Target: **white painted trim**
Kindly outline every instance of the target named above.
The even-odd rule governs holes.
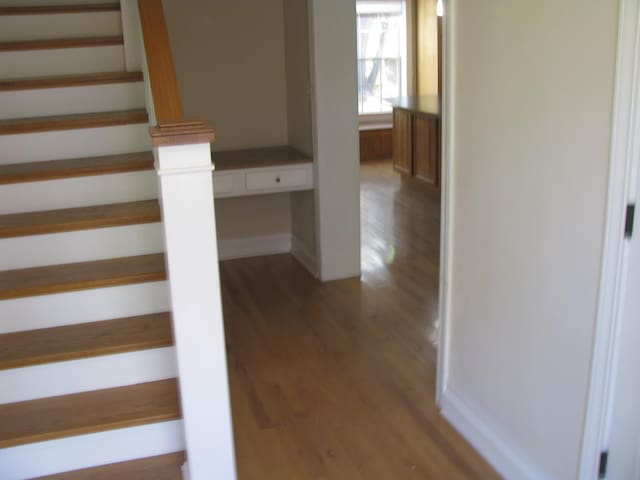
[[[317,270],[317,262],[316,255],[312,252],[307,249],[306,245],[295,236],[292,236],[291,241],[291,253],[313,276],[317,278],[318,275]]]
[[[387,113],[371,114],[360,114],[358,118],[359,130],[364,130],[385,128],[385,124],[389,129],[392,124],[392,111]]]
[[[232,239],[226,239],[218,241],[218,247],[219,261],[227,260],[288,253],[292,251],[292,241],[291,234],[281,234],[238,238]]]
[[[180,388],[180,397],[188,459],[189,476],[195,480],[215,478],[236,479],[236,472],[223,317],[220,286],[213,186],[210,145],[206,143],[154,148],[160,191],[167,269]]]
[[[448,377],[450,342],[450,318],[451,304],[450,275],[452,270],[453,216],[454,199],[453,182],[455,172],[454,167],[454,96],[455,78],[454,71],[455,65],[454,50],[455,26],[453,21],[456,5],[455,0],[445,0],[445,9],[447,13],[443,18],[443,42],[442,53],[443,79],[441,133],[442,156],[441,165],[441,203],[440,252],[439,305],[438,354],[436,384],[436,402],[441,406],[443,393],[447,387]]]
[[[214,194],[216,199],[277,193],[310,190],[314,189],[314,168],[312,163],[299,163],[272,167],[261,167],[231,170],[214,171]],[[265,173],[285,177],[295,171],[304,171],[304,182],[293,182],[288,185],[278,184],[268,184],[263,188],[258,188],[254,185],[250,189],[249,185],[250,179],[259,173]]]
[[[137,459],[172,453],[184,450],[183,421],[177,420],[84,435],[75,436],[56,440],[28,444],[10,448],[0,449],[0,465],[2,469],[2,480],[18,480],[37,477]]]
[[[390,122],[385,122],[369,124],[360,124],[359,127],[359,131],[361,132],[366,131],[387,130],[392,129],[393,125],[392,121],[388,121]]]
[[[361,271],[360,236],[360,177],[356,57],[356,0],[309,0],[309,27],[311,77],[314,173],[315,185],[315,207],[317,258],[319,278],[323,281],[351,277],[359,277]]]
[[[120,0],[121,8],[121,13],[122,29],[124,40],[124,50],[126,71],[140,71],[143,65],[142,56],[143,52],[142,43],[142,35],[141,31],[138,7],[136,0]]]
[[[353,270],[349,271],[345,271],[339,274],[333,275],[324,275],[320,280],[323,282],[327,282],[347,279],[360,278],[363,273],[359,270]]]
[[[174,378],[177,376],[175,349],[171,347],[153,349],[52,363],[0,371],[0,404],[10,403],[119,387]]]
[[[538,480],[551,479],[552,477],[537,466],[521,451],[517,449],[509,439],[501,437],[493,428],[489,426],[467,405],[450,389],[446,389],[441,395],[442,414],[505,479],[532,480]]]
[[[640,105],[637,91],[640,86],[639,68],[640,64],[640,0],[620,0],[618,45],[610,162],[606,226],[601,271],[601,277],[588,400],[581,455],[579,478],[585,480],[597,479],[600,453],[608,447],[609,425],[616,373],[616,353],[618,346],[618,338],[622,322],[621,313],[624,297],[628,251],[628,244],[623,237],[626,203],[634,198],[633,173],[638,167],[638,152],[640,137]]]
[[[184,461],[186,462],[181,466],[182,480],[190,480],[191,476],[190,477],[190,472],[188,462]]]

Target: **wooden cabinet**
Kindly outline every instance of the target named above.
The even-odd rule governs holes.
[[[418,113],[413,115],[413,175],[420,179],[439,186],[440,171],[439,132],[439,119]]]
[[[408,111],[397,108],[393,110],[393,142],[392,155],[394,168],[399,171],[411,175],[412,173],[412,118],[412,114]]]
[[[393,161],[394,169],[402,173],[410,175],[439,187],[440,183],[440,121],[439,117],[426,113],[412,111],[401,108],[393,108]]]

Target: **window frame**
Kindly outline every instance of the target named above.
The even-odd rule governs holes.
[[[415,94],[416,82],[416,62],[415,53],[416,49],[415,28],[415,0],[404,0],[406,11],[406,29],[407,37],[406,41],[407,57],[407,95],[411,96]],[[384,128],[391,128],[392,124],[392,116],[393,112],[387,112],[385,113],[358,113],[360,130],[368,130]],[[358,34],[358,27],[356,23],[356,37]]]

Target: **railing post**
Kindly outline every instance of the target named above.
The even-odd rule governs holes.
[[[153,127],[151,131],[159,180],[170,294],[172,306],[174,337],[177,355],[181,401],[187,450],[185,476],[192,480],[224,480],[236,478],[222,311],[221,307],[210,145],[214,132],[200,122],[182,123]]]

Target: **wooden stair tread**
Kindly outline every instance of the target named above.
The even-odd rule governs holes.
[[[24,444],[141,425],[164,421],[180,419],[176,379],[166,380],[122,387],[0,405],[0,449]]]
[[[61,49],[112,46],[120,46],[124,44],[124,40],[122,35],[117,35],[113,36],[109,36],[78,38],[54,39],[11,42],[0,42],[0,52],[23,51]]]
[[[5,238],[32,235],[56,233],[70,231],[159,222],[160,218],[160,209],[157,200],[141,201],[48,211],[41,211],[24,213],[0,215],[0,238]]]
[[[181,467],[185,460],[185,456],[184,451],[170,454],[146,458],[125,462],[58,474],[44,477],[40,477],[34,480],[138,480],[144,479],[149,480],[182,480]]]
[[[101,73],[78,75],[67,75],[46,77],[0,80],[0,92],[6,91],[29,90],[51,88],[59,88],[81,86],[88,86],[106,84],[140,82],[144,79],[142,72],[105,72]]]
[[[0,135],[7,135],[78,129],[83,129],[145,123],[149,122],[147,112],[143,109],[135,109],[131,110],[67,115],[40,117],[0,120]]]
[[[163,253],[86,262],[39,267],[16,270],[0,271],[0,300],[88,289],[164,280],[166,277]]]
[[[58,5],[26,6],[8,6],[0,7],[0,16],[19,15],[36,15],[59,14],[85,13],[108,12],[120,12],[120,3],[98,3],[96,4]]]
[[[170,314],[165,312],[134,317],[19,332],[0,335],[0,370],[16,368],[54,362],[155,348],[172,346]]]
[[[151,152],[140,152],[136,153],[50,161],[4,165],[0,165],[0,184],[8,184],[26,182],[43,181],[56,179],[95,175],[120,173],[153,169],[154,158]]]

